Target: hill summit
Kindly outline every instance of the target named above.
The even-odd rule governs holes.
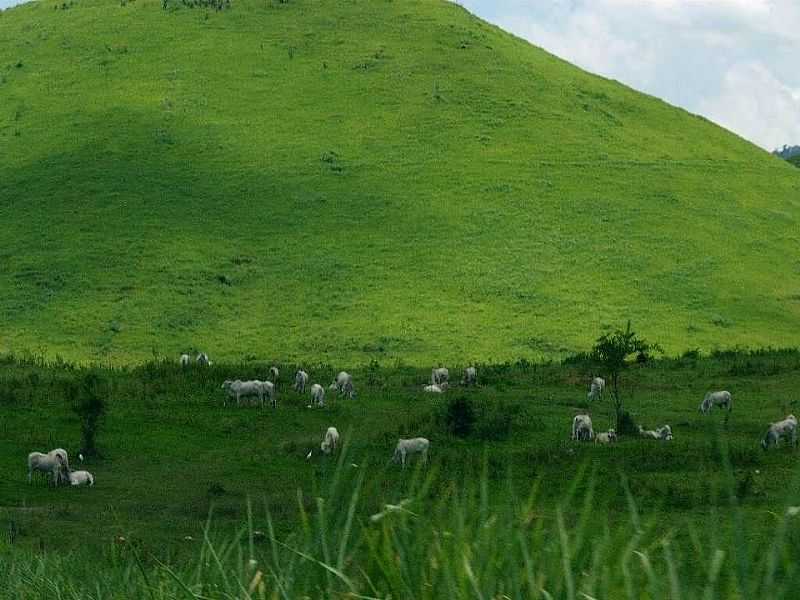
[[[272,358],[359,362],[397,358],[416,363],[554,356],[586,348],[600,333],[631,318],[638,332],[672,350],[734,346],[797,345],[800,326],[800,175],[795,168],[701,118],[585,72],[443,1],[233,0],[216,9],[197,2],[73,0],[34,2],[0,13],[0,351],[40,350],[70,358],[127,361],[199,348],[218,358]]]

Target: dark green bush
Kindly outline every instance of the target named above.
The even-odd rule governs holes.
[[[443,418],[444,423],[448,431],[452,434],[459,437],[467,437],[473,432],[476,420],[476,416],[472,400],[462,394],[449,399],[445,407]]]
[[[630,412],[623,410],[617,415],[616,432],[619,435],[627,435],[634,436],[639,434],[638,426]]]
[[[106,402],[104,397],[106,388],[106,382],[96,371],[89,371],[78,383],[70,379],[66,384],[65,394],[72,407],[73,412],[79,417],[81,433],[81,452],[88,456],[97,455],[96,439],[103,421],[106,411]]]

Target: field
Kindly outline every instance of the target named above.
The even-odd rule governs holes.
[[[262,375],[268,365],[253,363],[184,369],[168,362],[153,362],[134,368],[99,369],[110,408],[98,440],[101,456],[86,461],[97,480],[95,488],[51,489],[41,480],[26,484],[25,455],[31,450],[62,446],[71,451],[73,466],[80,441],[78,423],[64,395],[66,381],[82,379],[88,370],[65,364],[46,364],[42,359],[5,357],[0,366],[0,508],[0,527],[9,534],[0,542],[0,592],[45,598],[55,590],[98,597],[175,597],[245,597],[258,569],[264,579],[250,590],[252,597],[320,597],[351,592],[371,597],[514,597],[576,598],[579,591],[599,598],[790,597],[797,584],[799,528],[785,507],[800,505],[796,449],[786,447],[764,453],[758,444],[768,423],[796,410],[800,352],[768,351],[663,359],[631,367],[622,378],[626,407],[646,428],[670,423],[676,437],[670,444],[624,437],[613,448],[569,441],[571,417],[588,408],[598,431],[612,423],[609,399],[586,406],[586,384],[595,366],[577,359],[561,363],[479,365],[479,388],[453,388],[441,397],[420,392],[430,372],[398,364],[355,370],[356,400],[329,399],[328,407],[314,410],[285,384],[293,365],[284,365],[278,409],[223,407],[219,382],[234,373],[244,377]],[[398,436],[430,437],[431,464],[402,469],[388,461]],[[704,418],[696,408],[708,388],[731,390],[735,406],[728,422],[720,411]],[[469,433],[455,436],[446,416],[449,404],[462,396],[472,403],[476,419]],[[341,431],[346,445],[337,458],[305,454],[317,447],[329,424]],[[313,380],[329,383],[335,370],[325,365],[309,369]],[[369,517],[405,500],[404,509],[374,523]],[[248,571],[251,556],[259,565]]]
[[[352,365],[400,358],[412,364],[557,358],[588,348],[599,330],[629,318],[669,350],[797,346],[800,323],[800,268],[795,257],[800,237],[800,172],[708,121],[570,65],[444,1],[236,0],[229,10],[212,11],[159,0],[43,0],[0,12],[0,317],[0,351],[126,365],[199,347],[217,360],[344,361]]]

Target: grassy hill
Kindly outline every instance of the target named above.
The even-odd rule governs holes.
[[[800,267],[794,258],[800,237],[800,175],[790,166],[701,118],[580,70],[472,16],[453,4],[438,1],[234,0],[229,10],[215,11],[152,0],[77,0],[67,3],[35,2],[0,13],[0,316],[0,351],[40,350],[76,359],[142,360],[155,351],[172,355],[198,346],[218,358],[251,357],[367,362],[371,357],[399,357],[414,362],[552,355],[583,349],[605,327],[632,318],[639,331],[670,349],[742,345],[797,345],[800,322]]]
[[[800,167],[800,155],[798,155],[788,159],[788,162],[793,165],[797,167]]]

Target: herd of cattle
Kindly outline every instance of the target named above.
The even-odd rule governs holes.
[[[32,482],[33,472],[46,474],[53,485],[68,484],[73,486],[94,485],[94,476],[86,470],[72,471],[69,465],[69,457],[65,449],[59,448],[46,453],[33,452],[28,455],[28,482]],[[225,380],[221,387],[225,395],[225,406],[228,399],[235,399],[237,406],[241,405],[242,399],[256,398],[263,408],[267,399],[273,408],[277,407],[276,388],[280,374],[278,367],[272,366],[269,371],[271,380]],[[595,434],[590,416],[584,412],[573,417],[571,440],[609,444],[618,441],[615,429]],[[772,446],[777,446],[782,438],[790,440],[793,445],[797,444],[798,419],[793,415],[789,415],[783,420],[770,424],[761,444],[765,450]],[[419,455],[422,461],[426,463],[430,442],[425,438],[398,439],[392,460],[405,466],[408,456]],[[310,375],[303,370],[297,370],[292,389],[303,396],[307,388],[311,398],[310,407],[325,407],[325,388],[317,382],[309,387]],[[732,395],[727,391],[708,392],[699,406],[700,413],[707,414],[715,407],[732,411]],[[352,375],[342,370],[327,388],[338,395],[353,400],[356,396]],[[432,369],[431,383],[423,388],[423,392],[440,394],[445,393],[449,386],[449,369],[442,367]],[[341,438],[336,427],[328,427],[319,448],[325,454],[331,454],[337,450]],[[644,438],[665,441],[674,439],[670,425],[664,425],[654,430],[646,430],[639,426],[639,435]],[[590,383],[587,399],[590,403],[601,399],[606,386],[605,380],[595,376]],[[477,371],[475,367],[466,367],[461,382],[463,386],[477,385]],[[209,366],[213,364],[206,353],[198,353],[193,361],[200,366]],[[188,354],[182,354],[179,361],[182,367],[189,366],[193,362]],[[307,458],[312,457],[313,451],[308,453]]]

